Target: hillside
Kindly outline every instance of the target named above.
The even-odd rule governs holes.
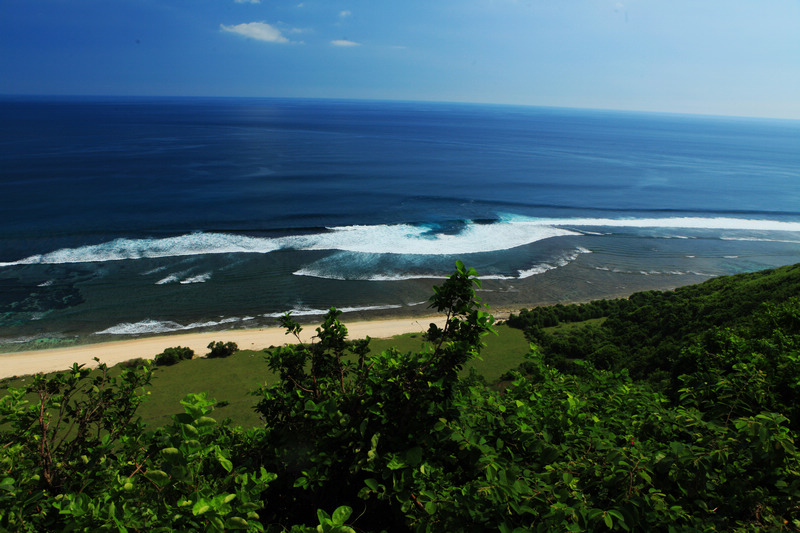
[[[627,370],[634,379],[646,380],[665,392],[676,386],[675,377],[697,368],[697,363],[681,353],[721,328],[746,329],[756,327],[764,309],[770,305],[785,302],[800,295],[800,264],[780,268],[712,279],[701,284],[683,287],[670,291],[651,291],[636,293],[626,299],[604,300],[585,304],[565,305],[523,310],[509,318],[508,325],[524,330],[528,339],[538,345],[548,362],[567,371],[573,359],[585,359],[602,369]]]

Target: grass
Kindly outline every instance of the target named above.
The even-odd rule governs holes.
[[[230,418],[233,424],[248,427],[260,424],[257,413],[252,409],[259,399],[250,393],[265,384],[274,383],[278,378],[268,369],[264,351],[242,350],[227,358],[217,359],[198,358],[169,366],[156,367],[149,393],[149,399],[139,407],[139,413],[146,424],[154,428],[169,423],[172,415],[183,411],[180,401],[188,393],[208,392],[208,398],[215,398],[219,403],[212,416],[218,420]],[[469,364],[490,383],[497,381],[502,374],[520,364],[528,350],[528,344],[521,331],[503,325],[497,327],[499,336],[489,335],[483,339],[487,346],[482,350],[482,359],[473,361]],[[421,334],[406,334],[387,339],[373,339],[370,344],[372,352],[377,353],[394,346],[401,352],[419,351],[424,345]],[[0,396],[4,388],[25,386],[25,376],[0,381]],[[120,365],[112,370],[112,375],[118,374],[121,370]]]
[[[598,326],[606,321],[607,317],[600,317],[602,318],[587,319],[589,320],[574,322],[563,322],[556,326],[542,328],[545,332],[554,335],[568,334],[585,327],[594,325]]]
[[[248,393],[264,384],[274,382],[277,377],[268,370],[263,351],[242,350],[226,358],[211,359],[201,358],[181,362],[175,365],[155,368],[149,400],[141,406],[139,412],[146,423],[151,426],[159,426],[169,423],[172,415],[184,411],[179,402],[188,393],[206,392],[209,398],[215,399],[223,404],[217,406],[212,416],[218,420],[230,417],[235,425],[252,426],[259,423],[258,415],[252,409],[258,399]]]
[[[498,332],[497,336],[491,334],[484,337],[485,348],[481,351],[481,360],[472,360],[461,374],[466,375],[471,367],[484,377],[488,383],[496,382],[502,374],[518,366],[524,360],[524,356],[528,351],[528,344],[522,331],[501,324],[495,328]],[[378,352],[394,346],[401,352],[419,351],[423,345],[422,336],[418,334],[406,334],[387,339],[373,339],[370,344],[373,351]]]

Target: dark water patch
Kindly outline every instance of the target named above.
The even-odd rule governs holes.
[[[84,302],[80,290],[72,284],[53,280],[38,283],[34,283],[12,278],[1,278],[0,283],[0,313],[12,315],[16,313],[37,314],[76,306]]]

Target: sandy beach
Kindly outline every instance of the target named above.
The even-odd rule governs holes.
[[[183,346],[191,348],[198,355],[206,354],[208,343],[215,341],[235,342],[240,349],[260,350],[268,347],[291,343],[295,338],[286,335],[283,328],[269,328],[178,334],[50,349],[8,353],[0,353],[0,378],[66,370],[75,362],[92,366],[96,365],[94,357],[110,366],[136,358],[151,359],[168,347]],[[442,316],[432,316],[360,321],[346,324],[350,340],[367,337],[385,338],[406,333],[425,332],[432,321],[442,326],[443,320]],[[316,326],[307,326],[301,333],[302,342],[309,342],[315,333]]]

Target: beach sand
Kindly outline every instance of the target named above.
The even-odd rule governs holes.
[[[166,348],[177,346],[189,347],[199,356],[208,352],[208,344],[215,341],[235,342],[240,349],[258,350],[294,342],[294,337],[286,335],[284,328],[269,328],[177,334],[49,349],[17,352],[0,354],[0,378],[67,370],[75,362],[89,366],[97,366],[94,357],[110,366],[136,358],[152,359]],[[358,339],[367,336],[374,338],[385,338],[407,333],[423,333],[432,321],[442,326],[444,321],[442,316],[423,317],[396,318],[346,323],[349,339]],[[309,326],[304,328],[300,335],[303,342],[309,342],[317,329]]]

